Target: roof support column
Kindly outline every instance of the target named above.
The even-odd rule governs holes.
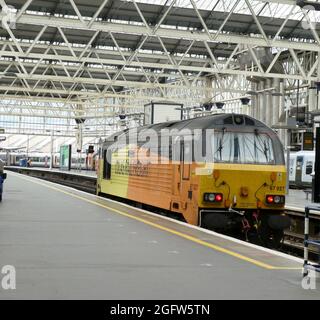
[[[266,111],[265,96],[264,94],[260,94],[258,95],[259,105],[259,112],[258,119],[264,123],[266,123]],[[264,80],[260,80],[259,82],[258,91],[263,91],[265,87],[265,83]]]
[[[283,81],[281,81],[279,85],[279,91],[281,95],[280,98],[279,104],[280,114],[287,114],[285,110],[285,86]],[[285,129],[281,129],[278,131],[280,131],[278,135],[279,135],[281,141],[285,146],[286,136],[287,136],[286,131]],[[285,119],[285,123],[287,120],[288,119]]]
[[[205,86],[205,98],[206,102],[210,102],[212,98],[212,79],[208,77],[206,77],[204,82]]]
[[[279,91],[280,93],[280,80],[278,79],[273,79],[272,82],[272,86],[274,89],[275,94],[271,96],[271,119],[272,120],[270,124],[270,125],[274,125],[278,123],[279,121],[280,100]]]
[[[272,98],[271,93],[270,91],[266,91],[264,95],[265,103],[265,111],[266,123],[269,127],[271,125],[272,119],[273,106],[272,105]],[[271,79],[267,79],[265,83],[265,88],[267,89],[271,88]]]
[[[308,111],[310,112],[317,109],[317,89],[315,85],[312,85],[308,90]]]
[[[258,98],[257,94],[253,94],[251,96],[251,100],[250,115],[255,118],[258,118]],[[252,82],[251,85],[251,91],[255,93],[257,90],[257,84],[256,82]]]

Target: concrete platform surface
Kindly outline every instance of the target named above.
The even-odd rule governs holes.
[[[308,199],[306,199],[306,195],[304,191],[303,190],[295,189],[290,189],[288,195],[286,195],[286,206],[290,207],[294,207],[304,210],[305,206],[310,204],[312,203],[311,198],[311,194],[308,195]]]
[[[72,169],[68,171],[66,170],[60,170],[59,168],[55,168],[51,169],[42,167],[26,167],[12,166],[8,166],[5,168],[10,168],[23,170],[30,171],[46,171],[50,172],[59,173],[69,174],[82,176],[89,177],[97,178],[97,176],[96,171],[91,170],[79,169]]]
[[[315,290],[304,290],[301,285],[301,261],[238,241],[164,218],[147,212],[41,180],[8,172],[3,201],[0,205],[0,269],[5,265],[13,265],[16,269],[16,290],[5,290],[0,287],[0,299],[320,299],[320,283],[317,279]]]

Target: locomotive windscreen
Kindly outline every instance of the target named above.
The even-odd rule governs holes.
[[[211,140],[214,157],[214,161],[218,162],[237,163],[260,164],[275,164],[275,157],[272,140],[267,134],[261,134],[238,132],[217,132],[216,130]]]

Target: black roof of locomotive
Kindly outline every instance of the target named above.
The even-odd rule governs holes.
[[[245,130],[251,129],[252,131],[258,128],[263,129],[263,131],[275,133],[272,129],[260,121],[253,118],[247,115],[242,114],[228,113],[220,113],[217,114],[189,119],[176,121],[171,121],[149,125],[139,127],[130,129],[126,129],[113,134],[106,139],[105,144],[109,144],[116,141],[118,137],[122,135],[130,132],[130,130],[137,130],[137,132],[148,129],[151,129],[157,132],[159,132],[164,129],[177,130],[187,129],[191,130],[200,129],[209,129],[231,127],[235,126],[240,129]],[[242,123],[238,124],[234,120],[239,117],[242,118]]]
[[[168,128],[181,130],[182,129],[210,129],[229,126],[242,126],[257,127],[264,128],[268,130],[273,130],[261,122],[251,117],[243,114],[227,113],[229,114],[222,113],[206,116],[183,120],[166,122],[145,126],[138,128],[138,131],[145,129],[152,129],[158,131]],[[244,120],[240,125],[235,122],[235,117],[240,117]]]

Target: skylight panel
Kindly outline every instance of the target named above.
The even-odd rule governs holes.
[[[267,17],[285,19],[292,9],[292,5],[288,4],[255,0],[250,0],[250,3],[255,14],[263,17]],[[230,12],[237,0],[194,0],[196,5],[199,10],[205,10],[212,11],[213,9],[218,12]],[[250,9],[248,7],[245,0],[241,0],[234,11],[234,13],[251,15]],[[290,20],[295,20],[299,21],[305,18],[303,14],[300,7],[296,6],[295,7],[290,15]],[[151,4],[156,5],[165,5],[169,6],[171,3],[171,1],[163,0],[136,0],[137,3]],[[187,8],[191,9],[193,8],[192,4],[190,0],[177,0],[174,7]],[[320,12],[313,10],[307,10],[309,18],[313,22],[320,22]],[[123,0],[125,1],[132,2],[132,0]],[[309,0],[311,1],[318,2],[315,0]]]

